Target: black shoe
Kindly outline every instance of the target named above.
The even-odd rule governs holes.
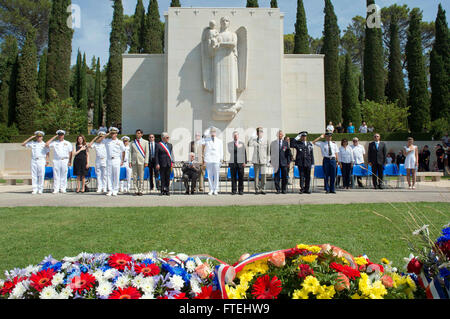
[[[278,190],[277,189],[276,194],[280,194],[280,190]]]
[[[140,192],[139,191],[138,196],[143,196],[143,194],[144,193]]]
[[[192,190],[191,195],[195,195],[195,191],[193,191]]]
[[[286,191],[282,191],[282,194],[287,194],[287,192]]]
[[[311,191],[309,190],[307,190],[302,193],[306,194],[311,194]]]
[[[299,190],[299,194],[303,194],[305,192],[303,190]]]
[[[266,192],[265,191],[261,191],[260,194],[265,195],[266,195]]]
[[[188,191],[186,191],[185,194],[188,195],[191,193]]]
[[[336,192],[334,191],[332,191],[329,193],[336,194]]]
[[[239,195],[243,195],[245,194],[241,191],[240,193],[239,191]]]
[[[255,195],[259,195],[260,194],[257,190],[255,193]],[[262,194],[262,193],[261,192],[261,194]]]
[[[236,195],[236,192],[232,192],[231,195]]]
[[[170,196],[170,193],[169,192],[165,192],[167,193],[164,195],[169,196]]]

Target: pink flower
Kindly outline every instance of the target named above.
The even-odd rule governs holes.
[[[386,288],[390,288],[393,287],[393,281],[392,277],[388,276],[389,275],[384,275],[381,279],[381,280],[383,284]]]
[[[285,264],[285,254],[282,252],[274,252],[269,259],[269,263],[270,261],[274,266],[279,267],[283,267]]]
[[[244,254],[240,257],[238,262],[240,263],[241,262],[249,258],[250,256],[250,254],[246,253]]]
[[[203,279],[207,278],[211,271],[208,264],[206,263],[204,263],[196,267],[195,272]]]
[[[337,282],[334,286],[336,290],[337,291],[341,291],[345,289],[350,289],[350,282],[348,277],[342,273],[338,273]]]

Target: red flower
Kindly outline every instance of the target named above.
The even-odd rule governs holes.
[[[93,275],[86,273],[81,273],[80,276],[76,276],[72,278],[70,285],[70,288],[75,292],[81,293],[85,290],[89,290],[92,288],[96,281],[95,277]]]
[[[407,269],[408,273],[414,273],[417,275],[419,275],[421,271],[422,267],[422,263],[417,259],[416,258],[412,258],[407,266]]]
[[[4,282],[4,284],[1,290],[0,291],[0,295],[5,295],[12,292],[18,283],[27,279],[27,277],[15,277],[12,281],[8,281]]]
[[[185,294],[186,293],[180,293],[178,294],[173,296],[175,300],[176,299],[188,299]]]
[[[296,247],[293,248],[285,252],[285,256],[286,258],[290,258],[294,257],[298,255],[304,254],[305,252],[309,253],[309,251],[305,249],[300,249]]]
[[[132,259],[129,255],[125,254],[117,253],[110,256],[108,262],[110,267],[123,271],[130,263]]]
[[[39,272],[36,274],[31,275],[30,279],[31,281],[30,285],[38,291],[41,292],[43,288],[44,288],[51,285],[52,283],[53,276],[55,275],[55,271],[52,269],[46,269],[48,270],[43,270]]]
[[[253,286],[252,294],[258,299],[277,299],[277,297],[282,290],[281,281],[275,276],[271,279],[268,274],[264,276],[259,277],[256,281]]]
[[[143,263],[139,264],[136,264],[134,268],[136,272],[144,275],[144,277],[154,276],[159,274],[160,272],[160,268],[155,264],[148,264]]]
[[[447,242],[436,243],[437,247],[446,255],[446,257],[450,259],[450,241],[445,241]]]
[[[336,270],[334,271],[340,272],[347,276],[348,277],[353,280],[357,277],[360,277],[360,272],[356,270],[351,267],[344,265],[338,264],[334,262],[333,262],[330,264],[330,268]]]
[[[299,267],[298,277],[301,279],[305,279],[307,276],[315,274],[312,268],[309,265],[305,264],[299,264],[298,269]]]
[[[139,299],[141,296],[141,294],[136,288],[132,287],[128,287],[130,288],[126,288],[122,289],[123,288],[118,288],[117,290],[113,291],[109,298],[110,299]]]
[[[193,298],[196,299],[221,299],[221,294],[220,290],[217,290],[213,291],[213,287],[211,286],[204,286],[203,288],[202,286],[202,291]]]

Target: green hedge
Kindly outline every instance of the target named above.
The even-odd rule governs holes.
[[[397,132],[393,133],[380,133],[382,141],[406,141],[409,136],[412,136],[415,140],[420,141],[432,141],[432,134],[428,133],[410,133]],[[364,134],[358,133],[353,134],[343,133],[337,133],[333,135],[333,140],[338,141],[342,140],[344,138],[351,140],[355,137],[358,137],[360,141],[373,141],[373,133]],[[10,137],[8,141],[4,141],[0,140],[0,143],[21,143],[29,137],[29,135],[16,135],[11,137]],[[68,135],[64,138],[71,142],[75,142],[76,138],[76,135]],[[320,134],[310,134],[308,137],[309,140],[312,140],[320,136]],[[89,143],[92,139],[96,136],[89,135],[85,137]],[[295,138],[298,134],[286,134],[291,138]],[[156,140],[160,140],[160,135],[155,134]],[[135,135],[127,135],[133,140],[135,137]],[[46,141],[52,136],[45,136],[44,139]],[[144,135],[145,139],[148,139],[148,135]],[[124,135],[119,135],[119,138],[123,136]]]

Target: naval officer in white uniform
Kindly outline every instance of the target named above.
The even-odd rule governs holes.
[[[120,183],[120,169],[123,164],[126,150],[124,145],[122,141],[117,138],[119,131],[116,127],[111,127],[108,134],[105,137],[105,142],[107,153],[107,168],[108,190],[107,196],[117,196],[119,191]],[[111,138],[107,137],[111,136]]]
[[[210,190],[209,195],[218,195],[220,188],[219,190],[220,179],[219,181],[221,164],[223,160],[223,142],[216,135],[217,133],[216,128],[212,127],[209,130],[210,136],[204,139],[202,143],[204,148],[204,156],[203,161],[207,171]]]
[[[49,153],[49,149],[43,140],[45,133],[41,131],[36,131],[33,136],[29,138],[22,143],[22,147],[23,146],[32,150],[31,164],[32,184],[32,194],[42,194],[43,192],[45,172],[45,168],[48,163]],[[30,141],[35,138],[37,139],[34,141]]]
[[[97,136],[88,144],[88,148],[93,148],[96,152],[95,170],[97,178],[97,193],[107,192],[107,158],[106,145],[103,137],[107,134],[103,131],[99,131]]]
[[[64,139],[66,132],[63,130],[59,130],[55,133],[57,134],[48,141],[47,140],[46,146],[53,150],[53,165],[54,185],[54,189],[53,194],[57,194],[60,190],[62,193],[66,193],[67,183],[67,178],[68,168],[71,164],[72,160],[72,154],[73,148],[72,144]],[[54,141],[57,137],[59,139]]]

